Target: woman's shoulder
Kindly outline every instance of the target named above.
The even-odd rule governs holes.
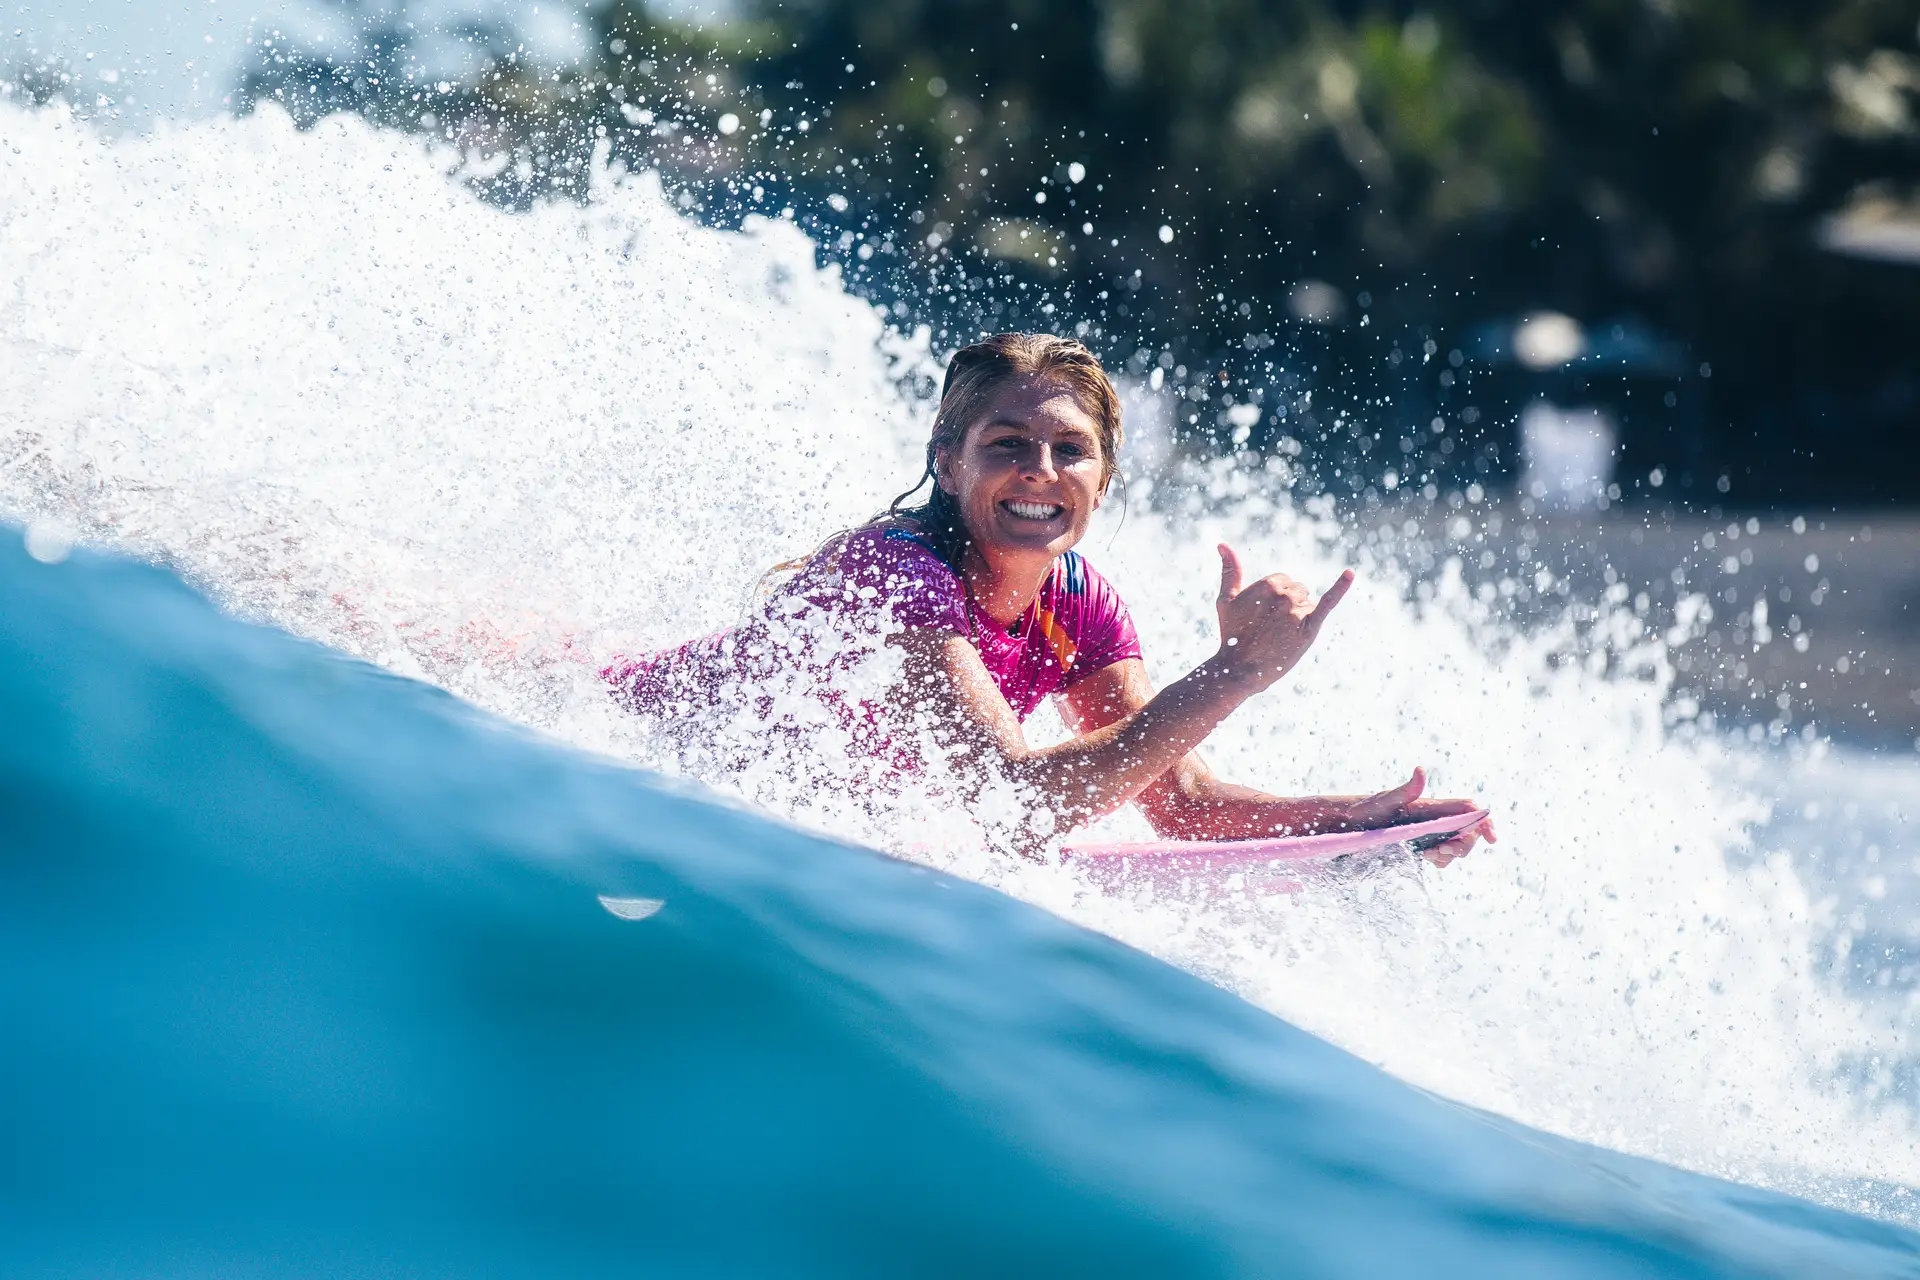
[[[857,527],[831,540],[817,553],[802,576],[801,593],[814,603],[833,610],[879,608],[905,626],[932,626],[964,633],[968,629],[964,590],[957,576],[912,523],[889,517]]]
[[[1109,580],[1097,571],[1084,555],[1075,550],[1068,550],[1059,557],[1055,565],[1054,581],[1065,602],[1083,602],[1089,605],[1121,605],[1119,594]]]
[[[937,581],[957,580],[957,575],[938,555],[932,543],[914,522],[897,517],[884,517],[852,529],[824,549],[826,553],[842,561],[845,569],[856,570],[877,567],[911,570],[916,577],[932,576]]]

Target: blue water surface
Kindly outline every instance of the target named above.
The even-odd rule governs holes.
[[[799,832],[505,726],[442,693],[277,632],[234,622],[161,570],[86,554],[43,565],[0,527],[0,1276],[1012,1276],[1501,1276],[1920,1275],[1920,1235],[1562,1140],[1428,1096],[1189,975],[980,886]]]

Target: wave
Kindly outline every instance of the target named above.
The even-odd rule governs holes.
[[[155,569],[83,555],[50,567],[0,530],[0,788],[11,820],[0,864],[0,952],[9,1035],[1,1260],[8,1274],[629,1275],[635,1269],[722,1274],[1584,1274],[1912,1274],[1920,1239],[1906,1231],[1549,1138],[1433,1099],[1189,976],[997,893],[765,820],[537,739],[437,691],[279,632],[233,623]]]
[[[599,170],[591,203],[503,214],[448,180],[470,159],[337,117],[302,135],[274,111],[110,141],[60,113],[1,106],[0,509],[56,541],[70,536],[173,566],[227,609],[433,684],[555,740],[659,769],[675,763],[622,719],[579,659],[684,639],[737,618],[762,571],[873,512],[912,478],[927,419],[928,340],[848,294],[799,230],[775,218],[723,233],[680,218],[648,175]],[[1364,576],[1310,664],[1215,735],[1209,754],[1232,777],[1286,792],[1374,790],[1426,763],[1442,790],[1475,795],[1498,811],[1504,842],[1441,873],[1420,870],[1341,895],[1178,899],[1103,895],[1056,868],[1019,866],[981,846],[963,822],[918,808],[900,824],[817,803],[773,762],[739,794],[815,832],[892,849],[1039,905],[1205,978],[1419,1087],[1568,1138],[1911,1223],[1920,1147],[1902,1073],[1916,1061],[1910,1006],[1848,991],[1822,963],[1843,924],[1806,879],[1793,847],[1756,847],[1752,831],[1769,810],[1749,749],[1713,735],[1672,732],[1660,648],[1616,612],[1617,650],[1639,653],[1644,679],[1568,661],[1564,638],[1515,627],[1447,571],[1418,582],[1324,507],[1295,504],[1271,474],[1225,468],[1202,483],[1171,485],[1089,539],[1088,553],[1130,600],[1155,672],[1170,677],[1211,648],[1211,543],[1229,537],[1251,562],[1321,583],[1356,555]]]

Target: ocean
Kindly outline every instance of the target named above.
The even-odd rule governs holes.
[[[1670,639],[1619,600],[1598,602],[1580,633],[1513,617],[1446,566],[1419,574],[1271,470],[1152,471],[1085,549],[1130,602],[1155,674],[1171,678],[1211,648],[1212,543],[1314,582],[1353,562],[1363,577],[1309,663],[1216,734],[1208,754],[1230,777],[1290,793],[1382,789],[1416,765],[1497,811],[1503,841],[1442,872],[1414,866],[1337,893],[1115,894],[997,852],[967,822],[926,803],[875,814],[825,796],[775,754],[746,777],[703,776],[624,720],[592,678],[592,658],[683,639],[738,618],[762,572],[870,514],[912,480],[928,420],[929,335],[852,297],[799,230],[776,216],[723,232],[681,218],[648,176],[602,172],[593,202],[502,213],[450,181],[465,159],[340,118],[302,135],[272,111],[110,140],[60,113],[0,105],[0,493],[5,778],[8,1050],[7,1274],[575,1274],[601,1270],[899,1272],[1912,1274],[1919,1270],[1914,1018],[1920,765],[1909,755],[1724,732],[1675,707]]]

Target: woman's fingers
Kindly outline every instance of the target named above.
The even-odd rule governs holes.
[[[1245,581],[1243,566],[1236,551],[1229,544],[1221,543],[1216,546],[1221,560],[1221,581],[1217,601],[1223,605],[1242,595]],[[1254,585],[1295,606],[1295,611],[1311,602],[1313,597],[1306,587],[1284,574],[1271,574],[1257,581]],[[1347,593],[1356,577],[1351,569],[1344,571],[1305,616],[1314,631],[1324,623],[1325,618]]]
[[[1394,788],[1366,797],[1354,804],[1351,811],[1354,820],[1365,826],[1379,825],[1399,816],[1418,799],[1427,783],[1423,768],[1416,767],[1408,781]]]
[[[1407,782],[1373,797],[1374,801],[1389,814],[1396,813],[1418,799],[1424,791],[1426,777],[1423,767],[1416,766]]]
[[[1276,574],[1267,576],[1263,583],[1274,599],[1285,602],[1291,612],[1296,616],[1303,616],[1302,611],[1310,602],[1310,595],[1304,586],[1284,574]]]
[[[1307,619],[1307,623],[1311,631],[1316,634],[1324,624],[1327,617],[1345,596],[1355,580],[1355,573],[1350,569],[1342,572],[1335,582],[1321,598]]]
[[[1237,597],[1241,590],[1243,579],[1243,570],[1236,552],[1228,544],[1220,543],[1217,548],[1221,561],[1221,582],[1218,600],[1223,605]]]
[[[1464,833],[1425,851],[1422,856],[1437,867],[1444,868],[1452,861],[1465,855],[1472,849],[1476,837],[1470,833]]]
[[[1497,842],[1491,819],[1488,818],[1442,843],[1423,852],[1422,856],[1439,868],[1444,868],[1453,860],[1467,855],[1478,841],[1483,840],[1490,844]]]
[[[1222,651],[1235,650],[1232,663],[1244,673],[1257,679],[1262,689],[1294,667],[1312,645],[1328,614],[1344,595],[1354,579],[1351,571],[1346,571],[1317,603],[1308,588],[1283,574],[1273,574],[1249,582],[1245,580],[1241,559],[1230,545],[1216,544],[1222,565],[1217,607]]]
[[[1416,803],[1409,803],[1408,808],[1408,820],[1425,820],[1473,812],[1481,807],[1475,802],[1461,799],[1421,799]]]

